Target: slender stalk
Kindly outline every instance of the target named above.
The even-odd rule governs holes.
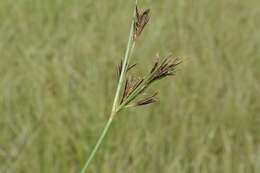
[[[133,42],[134,25],[135,19],[135,9],[134,11],[133,17],[132,19],[130,31],[129,35],[128,40],[126,51],[124,56],[124,60],[123,64],[122,69],[116,91],[114,99],[111,113],[109,119],[106,124],[101,134],[89,157],[80,173],[85,173],[90,164],[94,157],[97,151],[105,137],[113,121],[113,119],[116,114],[119,110],[117,109],[118,105],[118,101],[120,96],[120,92],[123,85],[123,83],[125,76],[128,63],[131,56],[133,52],[133,50],[135,46],[135,42]],[[134,5],[137,5],[137,0],[135,0],[136,4]]]
[[[131,53],[133,49],[135,44],[133,42],[132,46],[131,45],[132,41],[133,34],[134,30],[134,26],[135,18],[134,20],[135,15],[135,11],[134,13],[134,16],[131,23],[131,27],[129,35],[128,42],[124,58],[124,60],[123,64],[122,69],[116,91],[113,104],[112,108],[112,112],[116,112],[116,110],[118,103],[119,98],[121,89],[122,88],[125,75],[127,67],[129,55],[129,53]],[[131,49],[130,51],[130,47],[131,47],[133,47]]]
[[[123,64],[122,69],[116,91],[112,108],[112,112],[117,112],[118,101],[119,99],[121,88],[122,88],[125,75],[127,67],[127,65],[129,61],[129,57],[132,55],[133,50],[135,46],[135,42],[133,42],[133,36],[134,30],[135,18],[136,12],[134,7],[133,17],[132,18],[131,24],[130,31],[128,39],[128,42],[124,58],[124,60]],[[135,1],[135,6],[137,6],[138,0]],[[131,45],[132,42],[132,47]],[[131,46],[131,51],[130,49]],[[130,56],[129,55],[130,52]]]
[[[90,163],[94,157],[98,149],[107,133],[111,124],[113,120],[113,115],[111,114],[109,119],[104,128],[96,144],[89,157],[80,173],[84,173],[87,169]]]

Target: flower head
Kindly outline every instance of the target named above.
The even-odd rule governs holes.
[[[126,107],[141,106],[150,104],[155,102],[158,100],[154,97],[158,94],[158,92],[154,93],[154,94],[147,97],[146,92],[153,82],[158,81],[169,76],[170,76],[174,75],[177,67],[182,61],[178,58],[173,59],[171,56],[169,56],[165,58],[161,61],[159,55],[156,55],[156,60],[152,68],[146,77],[136,77],[128,76],[125,81],[125,86],[122,95],[120,104],[122,107]],[[132,68],[136,65],[131,65],[133,66],[128,66]]]
[[[136,8],[136,20],[134,25],[134,29],[133,40],[136,41],[136,40],[141,34],[144,28],[149,21],[150,17],[149,12],[150,14],[150,9],[146,9],[145,11],[141,12],[139,12],[137,5]]]

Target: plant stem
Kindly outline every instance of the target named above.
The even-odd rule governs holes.
[[[132,44],[132,48],[130,51],[130,49],[132,41],[133,34],[134,30],[134,23],[135,21],[134,16],[131,23],[131,27],[129,35],[128,42],[124,58],[124,60],[120,76],[115,95],[112,109],[112,112],[116,112],[117,107],[120,94],[121,88],[122,88],[125,75],[127,67],[129,55],[129,52],[132,52],[132,49],[133,49],[135,44]]]
[[[132,19],[130,31],[129,35],[128,40],[126,51],[124,56],[124,60],[122,68],[122,72],[121,72],[115,95],[114,99],[111,113],[109,119],[106,124],[101,134],[89,157],[80,173],[85,173],[85,172],[89,166],[90,163],[93,159],[96,153],[108,131],[113,121],[113,119],[116,114],[119,110],[117,107],[118,107],[118,102],[120,94],[121,89],[123,85],[123,83],[125,76],[127,67],[129,63],[128,63],[130,58],[128,58],[132,55],[134,47],[135,47],[135,42],[133,42],[133,37],[135,18],[135,9],[134,11],[133,17]],[[136,1],[136,6],[137,4],[137,0]]]
[[[96,144],[89,157],[80,173],[84,173],[87,169],[90,163],[94,157],[99,147],[107,133],[110,126],[111,126],[113,120],[113,116],[115,115],[111,115],[114,113],[111,113],[110,117],[105,126]]]

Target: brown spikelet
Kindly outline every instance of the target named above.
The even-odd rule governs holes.
[[[129,78],[127,78],[125,82],[125,87],[123,93],[122,99],[121,100],[121,104],[127,96],[129,92],[130,89],[129,84]]]
[[[130,77],[132,78],[127,78],[125,83],[125,87],[123,93],[122,100],[121,98],[121,103],[127,98],[140,86],[143,81],[143,79],[142,78]]]
[[[159,65],[159,61],[155,62],[154,66],[151,71],[151,75],[148,81],[148,85],[149,84],[160,79],[164,78],[168,76],[174,75],[176,70],[176,67],[182,62],[181,60],[177,58],[173,60],[171,57],[166,57]]]
[[[157,91],[156,93],[155,93],[152,95],[138,101],[133,105],[136,106],[140,106],[147,105],[153,103],[157,101],[155,97],[158,93]]]
[[[141,33],[143,30],[145,26],[149,21],[150,17],[149,12],[150,14],[150,9],[146,9],[145,11],[140,13],[137,6],[136,7],[136,20],[134,25],[134,29],[133,40],[136,41],[136,40],[141,34]]]

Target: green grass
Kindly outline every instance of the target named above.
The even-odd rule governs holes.
[[[171,0],[157,1],[140,1],[141,7],[151,8],[151,20],[137,45],[132,62],[137,62],[142,71],[150,69],[154,56],[158,51],[163,56],[171,52],[176,56],[184,57],[186,61],[172,82],[167,81],[160,84],[160,102],[153,106],[127,111],[117,117],[108,135],[90,167],[89,172],[102,173],[131,173],[135,172],[164,173],[255,173],[260,172],[260,41],[259,27],[260,2],[256,0],[217,0],[175,1]],[[123,55],[126,44],[132,12],[133,1],[107,0],[94,1],[64,0],[23,0],[15,1],[0,1],[0,173],[51,173],[64,172],[75,173],[80,171],[108,118],[116,85],[115,79],[116,65]]]

